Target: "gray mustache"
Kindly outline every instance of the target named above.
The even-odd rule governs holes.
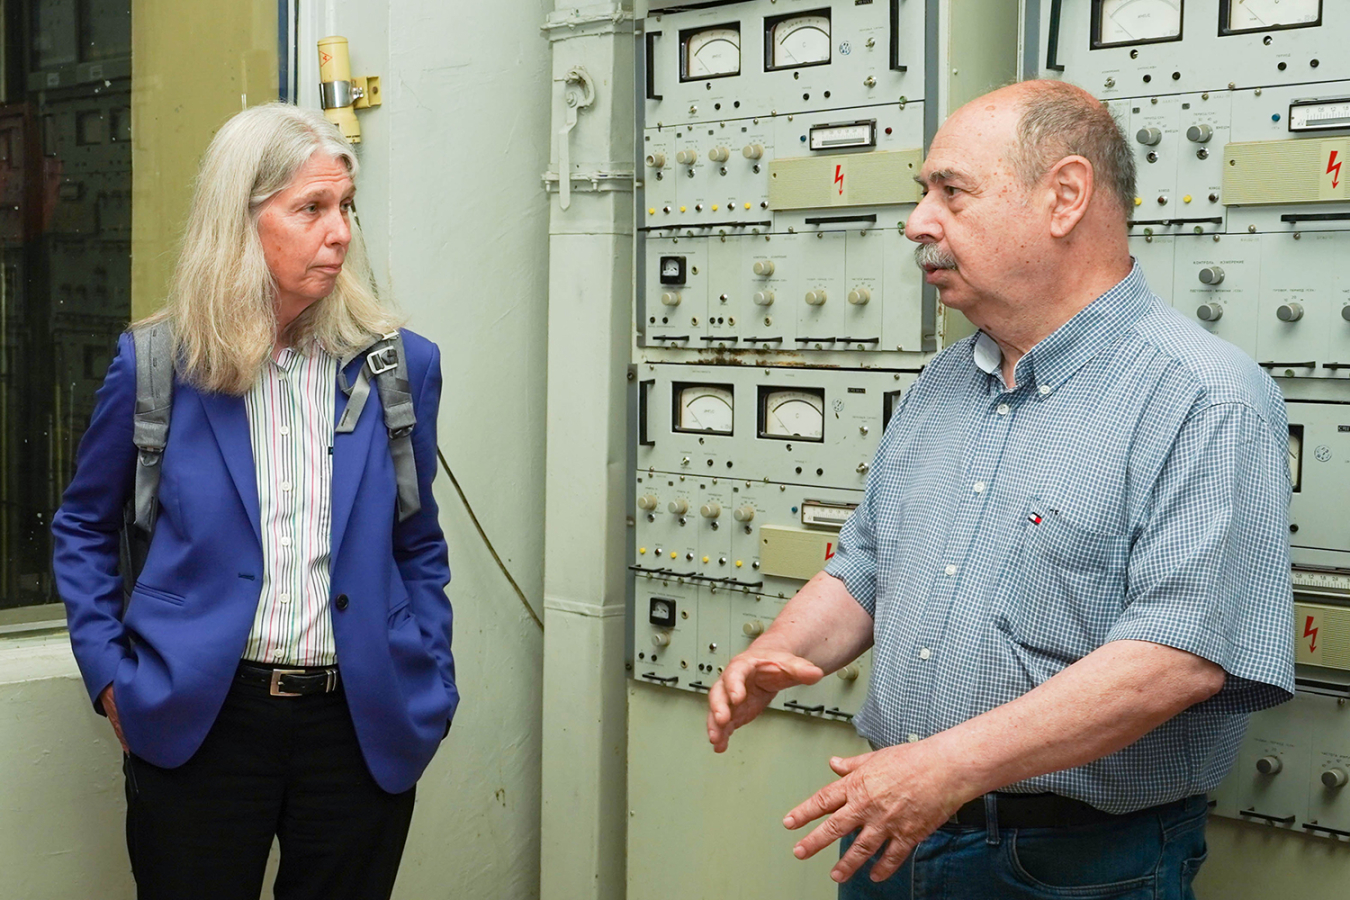
[[[956,268],[956,260],[948,253],[940,249],[938,245],[934,243],[919,244],[915,250],[915,259],[918,266],[925,268],[952,269]]]

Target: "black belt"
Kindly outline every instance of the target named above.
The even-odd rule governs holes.
[[[1024,794],[996,792],[996,800],[998,825],[1004,828],[1063,828],[1123,821],[1133,816],[1171,811],[1186,803],[1185,799],[1124,814],[1107,813],[1080,801],[1050,793]],[[985,798],[982,796],[963,805],[950,820],[949,824],[980,828],[987,827]]]
[[[236,675],[236,681],[267,688],[271,696],[292,697],[328,693],[336,691],[341,683],[337,667],[277,667],[245,662],[240,662]]]

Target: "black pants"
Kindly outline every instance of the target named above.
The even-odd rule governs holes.
[[[128,848],[140,900],[258,900],[274,835],[280,840],[281,862],[275,885],[276,900],[380,900],[391,895],[412,815],[415,790],[389,795],[374,782],[362,758],[343,692],[296,697],[271,697],[265,688],[235,683],[202,747],[185,765],[165,770],[133,756],[125,760]]]

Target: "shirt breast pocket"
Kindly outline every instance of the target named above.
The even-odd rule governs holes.
[[[1054,504],[1033,496],[1028,505],[1021,539],[1013,550],[1004,582],[995,599],[995,623],[1017,645],[1046,664],[1042,675],[1046,678],[1101,646],[1122,612],[1127,587],[1130,535],[1088,531],[1073,522],[1070,514]]]

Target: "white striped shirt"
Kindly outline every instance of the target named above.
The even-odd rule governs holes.
[[[331,494],[334,408],[337,360],[316,346],[302,353],[286,347],[273,356],[245,400],[259,494],[263,565],[260,601],[242,658],[263,663],[302,666],[328,666],[337,662],[330,612]]]

